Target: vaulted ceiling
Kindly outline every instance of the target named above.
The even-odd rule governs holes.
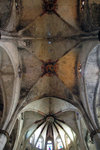
[[[92,88],[91,84],[92,78],[90,80],[91,72],[91,67],[89,64],[91,60],[87,58],[89,52],[93,57],[93,55],[90,51],[99,43],[98,38],[98,31],[100,28],[100,19],[98,19],[100,16],[100,4],[99,0],[90,0],[89,2],[85,0],[81,1],[73,0],[13,0],[0,0],[0,30],[1,34],[0,57],[0,78],[1,76],[0,85],[0,100],[0,108],[1,112],[5,110],[1,116],[4,119],[1,119],[1,128],[6,120],[4,127],[11,129],[7,123],[8,122],[13,121],[13,117],[10,116],[12,119],[7,118],[7,114],[15,115],[15,120],[19,119],[20,129],[22,125],[22,136],[25,136],[26,132],[33,126],[34,128],[34,122],[40,120],[42,119],[43,123],[51,124],[51,120],[47,121],[47,118],[50,117],[54,119],[51,126],[48,125],[46,133],[52,138],[52,134],[49,134],[55,125],[63,128],[63,124],[68,125],[79,137],[80,135],[79,128],[77,122],[77,112],[79,116],[81,108],[81,101],[85,107],[87,102],[84,102],[84,89],[82,85],[83,74],[87,75],[85,77],[88,81],[87,90],[89,86],[90,91],[87,91],[87,93],[91,93]],[[86,61],[87,60],[87,64],[84,70],[84,65]],[[60,119],[60,123],[57,123],[57,119]],[[52,128],[48,133],[48,127]],[[60,129],[57,127],[55,133]],[[23,114],[24,118],[23,119],[20,118]],[[86,112],[88,112],[88,108],[86,108]],[[23,124],[21,124],[22,119],[23,120]],[[98,72],[98,66],[96,71]],[[3,99],[5,99],[5,105]],[[84,143],[82,147],[85,147]],[[93,75],[96,77],[95,73]],[[95,90],[96,83],[94,87]],[[57,137],[60,133],[58,133]]]

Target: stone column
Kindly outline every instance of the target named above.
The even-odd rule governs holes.
[[[6,135],[2,134],[0,134],[0,150],[3,150],[7,141],[7,139]]]
[[[96,146],[96,149],[99,150],[100,150],[100,134],[95,134],[93,138],[94,142]]]

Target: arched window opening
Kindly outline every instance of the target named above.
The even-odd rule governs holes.
[[[73,143],[76,143],[77,139],[77,137],[75,133],[71,128],[67,127],[67,131],[66,129],[67,133],[66,135],[65,133],[65,138],[66,146],[69,150],[72,146],[73,149]]]
[[[33,135],[32,136],[31,136],[33,129],[32,131],[32,129],[30,129],[26,132],[25,139],[28,139],[30,136],[32,137]],[[30,139],[31,139],[32,138],[30,138]]]
[[[51,140],[48,140],[47,143],[47,150],[53,150],[53,144]]]
[[[34,145],[34,133],[30,138],[30,144]]]
[[[69,145],[70,145],[71,141],[67,135],[66,137],[66,144]]]
[[[70,138],[70,139],[68,137],[68,142],[72,141],[71,140],[74,141],[75,133],[70,129],[72,128],[67,127],[67,130],[66,130]]]
[[[44,138],[40,137],[37,143],[36,148],[41,149],[43,148],[43,139]]]
[[[63,145],[61,139],[59,137],[57,140],[57,149],[60,150],[58,149],[63,149]]]

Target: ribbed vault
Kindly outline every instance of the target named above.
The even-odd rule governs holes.
[[[49,150],[49,147],[54,150],[62,149],[67,150],[96,150],[95,146],[92,143],[93,139],[97,146],[100,147],[100,142],[98,142],[100,138],[99,132],[100,112],[100,104],[99,100],[100,88],[99,82],[100,62],[100,36],[100,1],[98,0],[22,0],[1,0],[0,3],[0,122],[1,120],[0,127],[1,127],[0,134],[1,150],[6,149],[15,150],[23,150],[44,149]],[[6,142],[7,142],[6,147],[4,148]]]

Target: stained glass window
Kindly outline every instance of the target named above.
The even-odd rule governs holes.
[[[60,138],[59,139],[58,137],[57,142],[58,149],[62,149],[63,147],[63,145]]]
[[[43,141],[43,140],[44,139],[40,138],[37,143],[36,147],[39,149],[42,149]]]
[[[48,141],[47,144],[47,150],[53,150],[53,146],[52,141]]]

